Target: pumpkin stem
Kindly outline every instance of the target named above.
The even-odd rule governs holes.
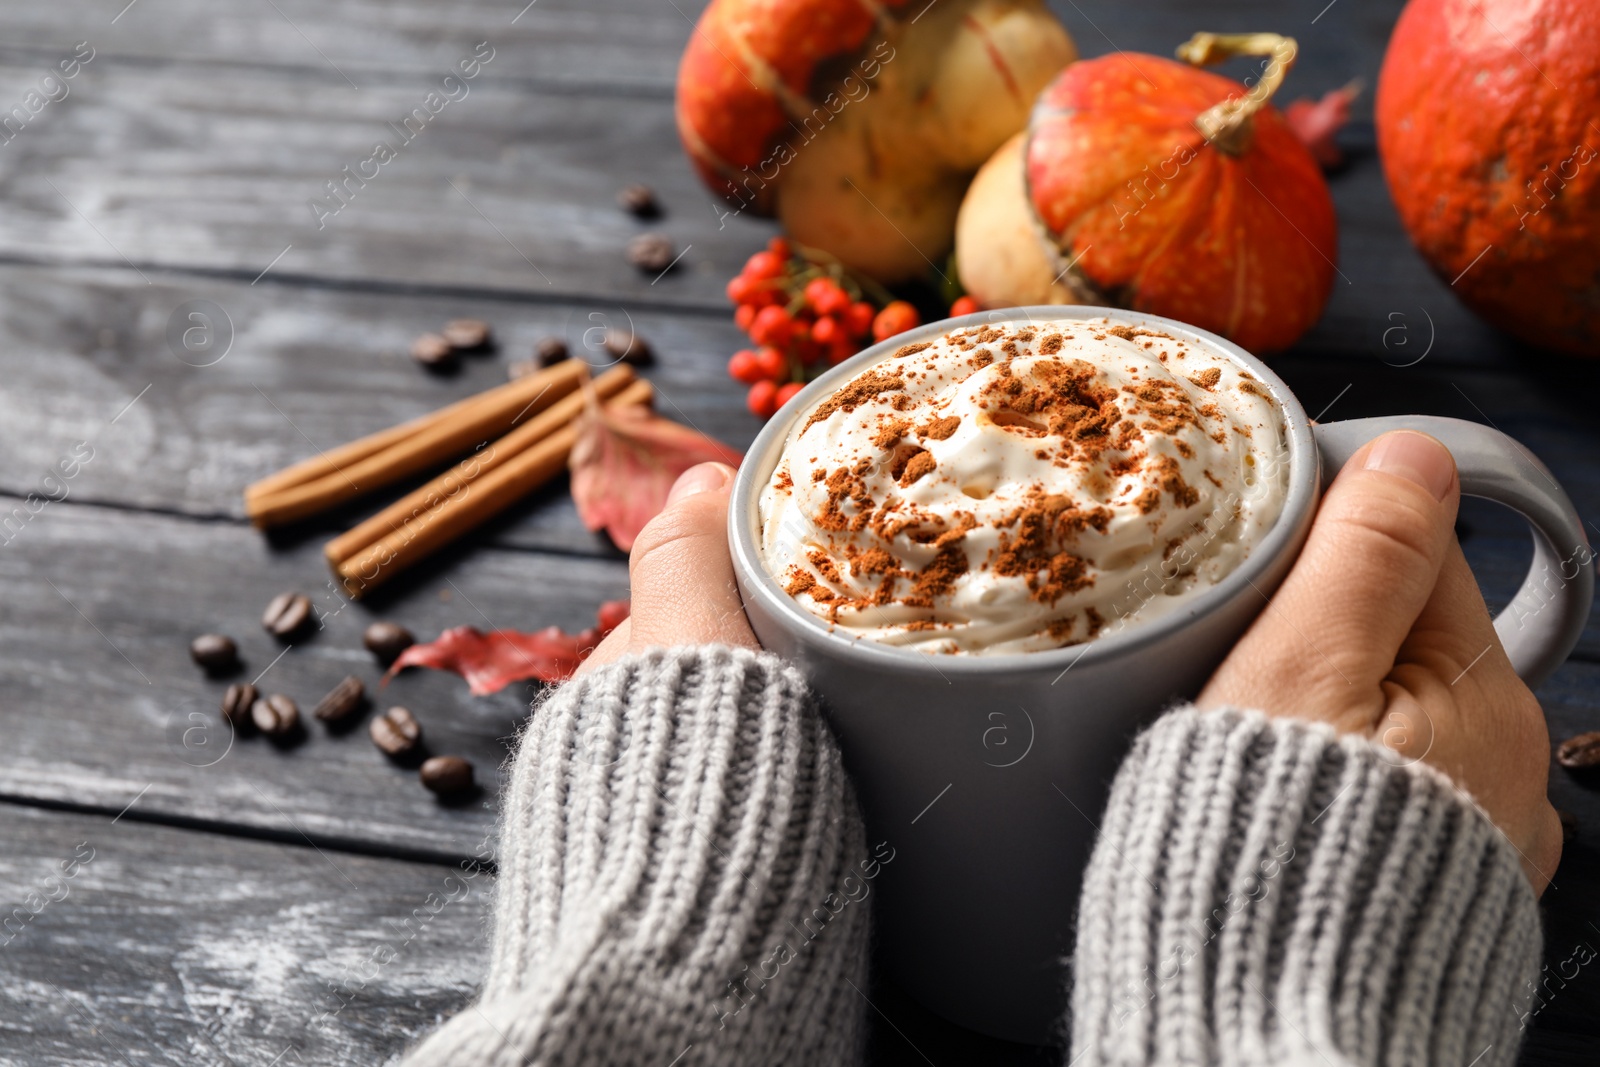
[[[1298,48],[1293,38],[1271,33],[1215,34],[1202,32],[1196,34],[1175,51],[1179,60],[1198,66],[1209,66],[1240,56],[1265,56],[1269,60],[1260,78],[1243,97],[1231,97],[1211,107],[1196,118],[1194,125],[1210,143],[1229,155],[1240,155],[1249,148],[1253,134],[1253,117],[1273,96],[1296,59]]]

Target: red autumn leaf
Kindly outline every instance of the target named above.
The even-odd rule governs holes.
[[[603,409],[593,402],[579,419],[577,439],[570,453],[571,492],[581,518],[588,530],[605,530],[620,549],[628,551],[643,526],[663,509],[672,484],[682,472],[702,462],[715,461],[737,466],[743,456],[739,452],[692,429],[636,405]]]
[[[414,666],[454,672],[465,678],[473,695],[491,695],[512,682],[531,678],[550,683],[566,681],[606,634],[628,617],[629,601],[608,601],[599,608],[597,626],[571,635],[554,626],[532,633],[507,630],[484,632],[467,625],[446,630],[434,641],[409,647],[397,658],[383,678],[384,685],[401,669]]]
[[[1362,89],[1362,83],[1358,78],[1341,88],[1326,93],[1318,102],[1303,98],[1290,102],[1284,110],[1284,116],[1293,131],[1308,148],[1319,164],[1326,168],[1336,167],[1341,161],[1342,155],[1335,142],[1335,134],[1349,121],[1351,105]]]

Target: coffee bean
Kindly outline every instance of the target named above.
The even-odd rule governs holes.
[[[373,719],[369,727],[370,736],[377,747],[388,756],[398,758],[408,755],[416,750],[421,740],[421,728],[412,713],[404,707],[396,706],[388,709],[384,714]],[[470,765],[467,773],[470,781]]]
[[[549,367],[568,359],[570,355],[570,351],[566,341],[562,338],[557,336],[547,336],[539,341],[534,348],[534,357],[540,367]]]
[[[262,617],[263,627],[270,633],[281,640],[288,641],[298,636],[305,630],[311,619],[311,603],[305,595],[294,592],[284,592],[275,597],[269,604]]]
[[[441,332],[445,340],[457,351],[470,351],[484,348],[489,344],[492,334],[490,326],[485,321],[474,319],[455,319],[447,323]]]
[[[663,235],[652,233],[639,235],[631,240],[627,249],[627,260],[643,273],[658,274],[673,264],[677,254],[671,241]]]
[[[1572,737],[1561,743],[1557,751],[1557,760],[1563,767],[1576,770],[1584,770],[1600,768],[1600,731],[1593,731]]]
[[[650,366],[654,361],[654,353],[647,341],[633,331],[614,328],[607,328],[603,336],[603,346],[616,359],[634,366]]]
[[[390,664],[407,648],[415,643],[415,639],[410,631],[396,624],[385,621],[378,621],[369,625],[363,633],[363,644],[384,665]]]
[[[299,711],[295,701],[283,694],[272,694],[255,701],[251,708],[251,718],[257,729],[270,738],[283,738],[292,734],[299,726]]]
[[[427,760],[421,765],[419,776],[423,786],[440,796],[460,795],[473,787],[473,768],[470,762],[458,756],[437,756]]]
[[[316,706],[313,713],[317,720],[332,724],[342,723],[361,710],[364,703],[365,691],[362,682],[354,676],[347,676],[326,695]]]
[[[620,191],[617,197],[618,205],[625,211],[639,218],[648,219],[658,218],[662,211],[659,202],[653,190],[647,185],[637,183],[629,185]]]
[[[458,363],[456,351],[445,337],[435,333],[427,333],[416,338],[411,345],[411,355],[417,362],[429,370],[442,371],[454,369]]]
[[[198,636],[190,644],[190,654],[194,662],[208,673],[214,675],[226,674],[239,666],[236,643],[225,635],[212,633]]]
[[[236,728],[243,728],[251,724],[252,708],[259,696],[257,688],[251,683],[236,683],[228,687],[221,701],[221,716]]]

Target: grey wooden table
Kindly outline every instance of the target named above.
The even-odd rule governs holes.
[[[376,616],[430,635],[449,625],[579,628],[627,585],[623,557],[579,525],[563,487],[553,487],[364,605],[346,604],[327,584],[319,546],[343,516],[268,542],[242,520],[241,487],[284,464],[492,384],[542,336],[630,321],[662,354],[652,376],[665,411],[740,446],[758,429],[722,366],[739,341],[720,288],[771,230],[749,219],[722,227],[678,149],[670,112],[675,63],[701,5],[695,0],[234,0],[57,0],[0,9],[0,113],[22,102],[60,58],[93,53],[78,75],[0,143],[0,512],[14,516],[0,540],[0,1063],[381,1063],[465,1003],[482,971],[498,768],[534,687],[473,699],[456,679],[420,671],[389,691],[420,714],[434,748],[473,758],[487,787],[473,804],[442,807],[360,736],[312,735],[292,750],[229,736],[214,714],[222,683],[201,679],[185,654],[194,633],[217,629],[240,637],[249,674],[310,702],[347,672],[376,678],[358,634]],[[1591,413],[1600,367],[1536,355],[1499,338],[1460,309],[1401,237],[1373,152],[1369,108],[1343,135],[1352,161],[1332,182],[1342,222],[1341,273],[1325,320],[1276,366],[1312,410],[1334,417],[1425,411],[1487,421],[1522,439],[1552,467],[1587,516],[1600,515],[1600,429]],[[1274,29],[1300,38],[1303,58],[1286,92],[1308,96],[1376,72],[1397,2],[1220,2],[1203,26],[1183,1],[1060,0],[1054,6],[1089,56],[1119,48],[1166,53],[1193,30]],[[1551,793],[1579,826],[1544,904],[1550,979],[1523,1054],[1527,1064],[1590,1063],[1600,1034],[1600,976],[1572,964],[1600,944],[1600,793],[1557,769]],[[877,1063],[1047,1062],[1043,1056],[951,1029],[880,983],[873,991]],[[464,58],[491,54],[479,76],[333,215],[326,191]],[[1469,502],[1460,533],[1489,598],[1504,603],[1529,558],[1526,534],[1510,516]],[[642,226],[616,209],[613,194],[631,180],[653,184],[668,210],[658,227],[686,250],[680,269],[655,284],[624,262],[622,247]],[[491,320],[502,346],[446,380],[422,375],[405,354],[410,338],[457,315]],[[1557,736],[1600,726],[1600,632],[1594,629],[1541,693]],[[326,614],[323,631],[282,657],[256,622],[268,597],[302,588]],[[197,299],[222,308],[228,324],[208,359],[178,357],[168,328]]]

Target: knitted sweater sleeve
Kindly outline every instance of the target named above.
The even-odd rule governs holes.
[[[1073,976],[1071,1062],[1080,1067],[1213,1064],[1324,1067],[1437,1065],[1499,1067],[1515,1060],[1520,1022],[1538,965],[1540,934],[1535,901],[1513,847],[1466,795],[1425,765],[1398,766],[1390,750],[1317,724],[1250,713],[1187,710],[1171,711],[1140,737],[1116,778],[1081,898]]]
[[[773,1064],[840,1067],[861,1063],[868,919],[876,862],[833,742],[797,673],[769,655],[705,646],[628,657],[560,688],[535,711],[513,763],[505,796],[489,974],[480,998],[410,1053],[410,1067],[608,1064],[620,1067]],[[1427,767],[1392,765],[1378,746],[1293,719],[1175,709],[1139,738],[1115,781],[1078,913],[1069,1061],[1076,1067],[1232,1066],[1339,1067],[1499,1067],[1511,1063],[1540,940],[1534,900],[1512,849],[1466,796]]]
[[[625,659],[566,684],[535,709],[514,759],[504,797],[489,972],[480,997],[410,1053],[409,1067],[668,1067],[748,1067],[753,1064],[846,1065],[859,1061],[864,1022],[869,881],[877,872],[836,747],[797,673],[769,654],[708,646],[654,651]]]

